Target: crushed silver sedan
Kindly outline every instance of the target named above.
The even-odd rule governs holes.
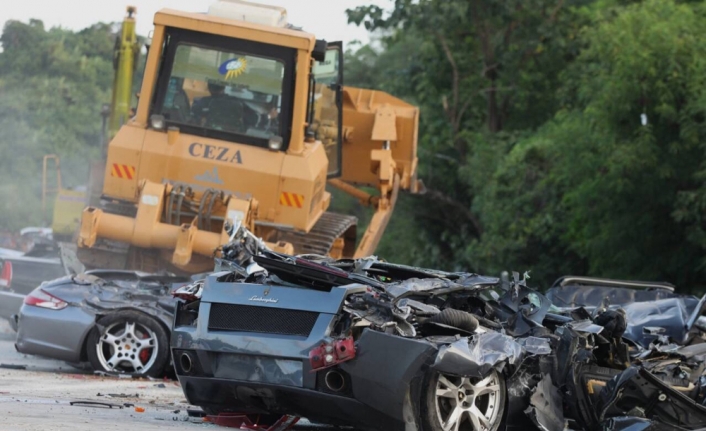
[[[15,347],[21,353],[45,356],[73,363],[89,362],[95,370],[110,373],[123,373],[158,377],[164,374],[170,364],[169,341],[175,302],[169,293],[173,288],[188,282],[188,278],[165,275],[157,275],[131,271],[91,271],[84,274],[62,278],[42,284],[26,296],[17,320],[18,332]]]

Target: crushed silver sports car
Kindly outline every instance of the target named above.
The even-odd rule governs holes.
[[[170,293],[176,287],[188,282],[189,278],[129,271],[94,271],[74,276],[68,276],[44,283],[25,296],[14,326],[17,330],[16,349],[22,353],[44,356],[74,363],[89,362],[93,369],[101,372],[143,375],[159,377],[169,370],[170,360],[169,347],[169,336],[176,302]]]
[[[545,295],[527,286],[527,278],[514,273],[510,281],[469,273],[451,273],[391,264],[376,259],[334,260],[318,256],[291,256],[274,253],[244,229],[233,228],[232,240],[224,249],[218,272],[175,291],[178,299],[171,342],[175,370],[188,401],[211,414],[237,416],[249,429],[287,429],[299,416],[323,423],[350,426],[364,430],[484,430],[537,428],[550,431],[567,429],[606,430],[691,430],[706,427],[706,375],[704,361],[706,346],[701,320],[705,299],[675,294],[672,285],[569,277],[561,278]]]

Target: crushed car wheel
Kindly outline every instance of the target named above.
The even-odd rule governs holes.
[[[473,332],[478,328],[479,324],[478,320],[471,314],[463,311],[449,308],[443,310],[438,314],[429,319],[430,322],[438,323],[462,329],[469,332]]]
[[[426,392],[422,401],[422,416],[425,431],[495,431],[499,428],[502,421],[505,407],[506,393],[505,380],[503,376],[493,369],[486,378],[464,377],[458,377],[436,372],[432,372],[427,379]]]
[[[116,373],[122,373],[155,377],[161,377],[169,361],[168,334],[161,324],[151,317],[135,311],[122,311],[100,318],[89,334],[87,342],[87,357],[95,370]]]

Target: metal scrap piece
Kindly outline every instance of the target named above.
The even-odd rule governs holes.
[[[662,424],[656,424],[650,420],[642,418],[630,416],[625,416],[621,417],[617,417],[608,419],[601,424],[604,431],[660,431],[677,430],[677,428],[666,427]]]
[[[525,412],[532,420],[539,429],[545,431],[563,431],[565,428],[565,422],[563,414],[563,401],[560,392],[552,382],[551,375],[547,374],[537,385],[530,399],[530,405]]]
[[[568,326],[572,329],[578,332],[588,333],[595,334],[599,334],[605,329],[601,326],[597,325],[590,321],[583,321],[579,322],[570,323]]]
[[[110,409],[114,407],[119,409],[123,409],[123,405],[102,402],[88,401],[71,401],[70,404],[71,406],[75,406],[98,407],[106,407]]]
[[[0,368],[6,369],[19,370],[24,370],[27,368],[26,365],[6,364],[0,364]]]
[[[522,346],[510,337],[496,332],[486,332],[469,338],[465,337],[448,345],[444,345],[440,348],[435,361],[431,368],[443,373],[454,375],[484,377],[494,368],[502,368],[506,363],[512,365],[518,363],[522,356]]]
[[[551,347],[549,340],[544,338],[534,337],[528,337],[520,340],[520,345],[524,348],[527,353],[538,355],[547,355],[552,352]]]
[[[612,379],[600,393],[600,399],[597,407],[600,421],[613,417],[625,415],[636,407],[644,409],[645,417],[666,426],[679,427],[692,430],[706,427],[706,407],[697,403],[692,399],[661,380],[643,368],[630,367]]]

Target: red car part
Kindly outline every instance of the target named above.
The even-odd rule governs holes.
[[[6,260],[2,265],[2,269],[0,272],[0,287],[10,288],[13,274],[13,270],[12,263]]]
[[[324,342],[319,346],[313,349],[309,352],[309,356],[311,367],[313,372],[328,368],[347,361],[354,359],[356,355],[356,350],[353,338],[350,336],[343,339],[335,340],[329,343]]]
[[[299,421],[299,417],[286,415],[281,417],[279,420],[269,427],[266,426],[258,425],[259,418],[254,424],[251,420],[252,416],[237,414],[223,413],[216,416],[211,415],[207,416],[209,422],[213,423],[220,426],[243,430],[264,431],[285,431],[290,429]]]

